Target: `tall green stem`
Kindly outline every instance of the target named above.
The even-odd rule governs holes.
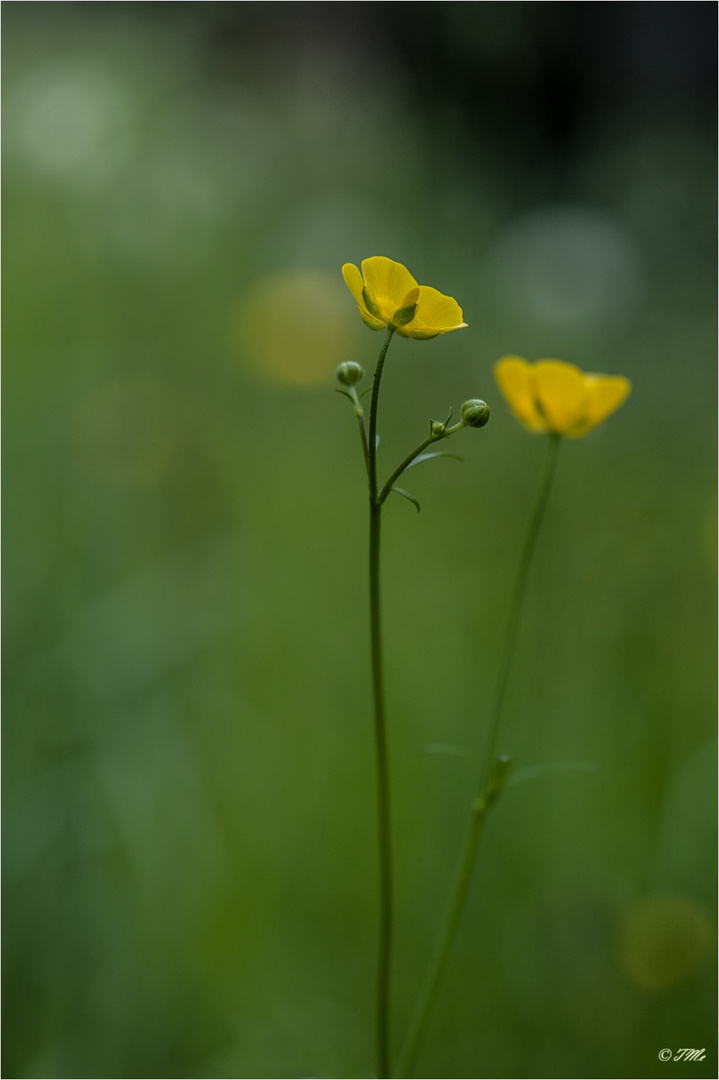
[[[510,673],[513,662],[517,637],[526,591],[526,585],[539,531],[544,517],[555,472],[558,452],[561,436],[550,432],[544,467],[520,558],[511,601],[503,650],[501,657],[492,715],[489,727],[484,760],[484,786],[488,782],[493,766],[500,723]]]
[[[394,333],[394,327],[388,327],[380,352],[374,374],[370,408],[368,441],[370,498],[371,503],[376,501],[378,492],[377,473],[377,420],[379,393],[383,368],[388,348]]]
[[[379,1077],[389,1077],[389,1004],[393,919],[393,905],[389,768],[384,701],[383,668],[380,598],[380,540],[381,506],[374,501],[370,505],[370,620],[377,792],[379,859],[379,936],[377,982],[377,1045]]]
[[[506,759],[494,760],[501,716],[514,655],[529,571],[554,476],[560,436],[550,434],[545,466],[521,554],[513,591],[489,729],[482,776],[473,804],[469,827],[455,876],[451,897],[440,928],[416,1011],[399,1065],[397,1075],[405,1080],[411,1076],[423,1041],[465,905],[486,817],[499,795],[508,764]]]
[[[381,503],[378,497],[377,466],[377,415],[380,384],[385,357],[394,331],[388,328],[380,353],[375,371],[370,410],[368,441],[368,462],[370,497],[369,574],[370,608],[370,627],[377,785],[379,860],[379,929],[377,987],[377,1049],[379,1077],[389,1077],[390,1036],[389,1029],[389,1004],[392,950],[393,906],[389,769],[384,699],[382,636],[381,631],[380,574]]]

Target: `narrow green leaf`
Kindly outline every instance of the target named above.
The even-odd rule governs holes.
[[[344,396],[350,400],[354,405],[354,401],[351,395],[346,391],[342,389],[335,388],[335,392]]]
[[[530,779],[543,776],[552,771],[562,771],[592,773],[599,773],[599,766],[591,762],[566,761],[568,762],[555,762],[526,767],[511,774],[506,782],[506,786],[511,786],[522,783]]]
[[[416,498],[404,489],[395,486],[391,490],[396,492],[404,497],[412,503],[416,508],[418,513],[420,510],[420,505]]]
[[[479,768],[475,755],[463,747],[454,744],[438,743],[427,744],[426,749],[427,753],[444,755],[458,757],[471,767],[474,772],[479,773]]]
[[[462,462],[465,460],[460,456],[451,452],[439,451],[437,452],[431,452],[419,455],[406,468],[410,468],[420,463],[433,458],[442,457],[449,457]]]

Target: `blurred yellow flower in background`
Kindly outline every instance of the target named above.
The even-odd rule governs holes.
[[[533,433],[547,432],[574,437],[582,437],[622,404],[630,392],[631,384],[625,377],[586,374],[572,364],[550,359],[538,361],[532,365],[520,357],[506,356],[495,365],[495,376],[499,387],[516,417]]]
[[[339,362],[347,357],[351,350],[355,323],[346,303],[346,295],[336,276],[296,267],[282,273],[265,276],[250,285],[231,312],[228,329],[228,345],[231,352],[248,372],[260,380],[288,387],[312,387],[327,384]]]
[[[390,326],[403,336],[418,339],[428,339],[465,326],[462,310],[455,300],[430,287],[420,286],[404,266],[386,257],[378,256],[362,260],[361,271],[353,264],[344,264],[342,268],[343,277],[356,301],[363,321],[374,331]]]
[[[716,952],[714,923],[710,911],[686,895],[658,894],[633,904],[624,914],[618,933],[616,958],[625,975],[636,985],[647,992],[658,993],[664,992],[686,981],[698,973]]]

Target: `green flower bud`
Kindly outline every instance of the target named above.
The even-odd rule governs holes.
[[[431,426],[431,434],[437,437],[443,437],[446,433],[446,427],[445,423],[437,421],[432,421]]]
[[[490,410],[488,405],[482,399],[470,399],[461,405],[461,417],[468,426],[477,427],[482,427],[488,422],[490,415]]]
[[[365,373],[360,364],[352,361],[347,361],[340,364],[336,371],[336,379],[343,385],[349,387],[358,384],[363,378]]]

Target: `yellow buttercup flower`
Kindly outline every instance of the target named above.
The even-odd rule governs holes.
[[[365,324],[376,331],[390,326],[403,336],[418,339],[428,339],[466,326],[461,309],[455,300],[430,287],[419,286],[407,269],[401,264],[381,255],[363,260],[360,271],[354,264],[346,263],[342,268],[343,277],[358,305],[359,312]]]
[[[517,356],[506,356],[495,365],[495,376],[499,387],[516,417],[533,433],[548,432],[577,438],[586,434],[622,404],[632,389],[630,382],[622,376],[609,376],[584,373],[574,365],[553,359],[541,360],[531,364]]]

